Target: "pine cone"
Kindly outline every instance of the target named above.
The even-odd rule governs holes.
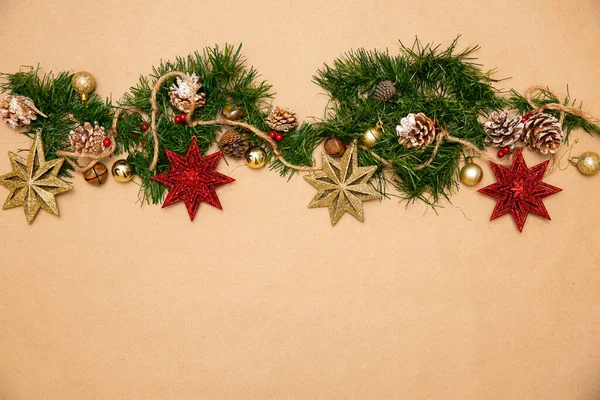
[[[79,126],[74,130],[71,131],[69,136],[73,150],[77,153],[99,155],[104,151],[104,146],[103,141],[106,137],[106,133],[104,127],[99,126],[97,122],[92,126],[89,122],[85,122],[83,126]]]
[[[225,155],[235,158],[239,158],[243,157],[245,153],[249,148],[249,144],[245,137],[236,131],[237,130],[229,128],[223,132],[219,141],[219,146]]]
[[[267,118],[267,123],[273,130],[286,132],[296,127],[298,123],[297,121],[296,114],[292,109],[275,107]]]
[[[374,99],[382,102],[386,102],[390,100],[397,92],[395,85],[395,83],[389,80],[385,80],[376,85],[373,97]]]
[[[396,130],[399,139],[399,143],[404,145],[408,148],[419,149],[425,148],[432,143],[436,136],[436,130],[434,121],[430,119],[423,113],[411,114],[401,120],[401,125],[397,125]]]
[[[43,113],[36,108],[33,100],[25,96],[9,95],[0,100],[0,116],[4,122],[10,125],[14,129],[22,126],[31,124],[32,121],[37,119],[37,114],[46,117]]]
[[[558,119],[549,114],[541,113],[535,113],[524,123],[523,134],[523,142],[531,150],[536,150],[543,154],[556,153],[564,138],[564,133]]]
[[[523,125],[521,116],[510,117],[507,111],[502,111],[501,113],[493,112],[490,116],[489,120],[484,123],[484,128],[487,134],[486,138],[486,142],[492,146],[501,148],[508,147],[512,150],[516,142],[520,139],[523,132]]]
[[[191,108],[191,102],[192,94],[194,94],[195,105],[195,109],[202,107],[206,102],[206,94],[202,91],[203,85],[199,82],[199,78],[195,73],[188,77],[192,83],[191,87],[186,81],[179,77],[176,78],[176,82],[170,88],[169,95],[172,106],[181,112],[188,113]]]

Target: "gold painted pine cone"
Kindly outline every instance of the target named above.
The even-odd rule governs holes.
[[[270,113],[266,121],[271,128],[276,131],[287,132],[294,128],[298,125],[296,114],[293,110],[289,108],[285,108],[275,107]]]
[[[219,146],[225,155],[234,158],[240,158],[244,157],[245,153],[249,148],[249,144],[245,137],[237,132],[233,129],[228,129],[223,132],[219,141]]]
[[[104,127],[100,126],[95,122],[93,127],[89,122],[85,122],[84,124],[79,126],[70,132],[69,139],[70,137],[71,145],[73,151],[83,154],[100,155],[104,150],[104,146],[103,141],[106,137],[106,133]]]
[[[488,120],[484,124],[484,129],[487,133],[486,138],[486,142],[494,147],[503,148],[505,147],[514,148],[516,142],[521,138],[523,131],[522,117],[518,116],[512,117],[509,116],[508,112],[502,111],[501,113],[493,112]]]
[[[552,154],[556,153],[564,138],[564,134],[559,120],[550,114],[540,113],[535,113],[524,123],[523,134],[523,143],[531,150],[535,150],[543,154]]]
[[[194,93],[195,106],[195,110],[205,105],[206,101],[206,94],[201,90],[203,86],[199,81],[199,77],[193,73],[189,78],[192,83],[191,87],[187,82],[180,77],[176,77],[176,82],[169,88],[169,95],[172,106],[180,112],[188,113],[190,111],[192,102],[191,101],[192,96]]]
[[[396,127],[399,143],[404,145],[409,149],[423,149],[432,143],[436,136],[436,129],[434,121],[430,119],[423,113],[414,114],[410,113],[407,117],[402,118],[401,124]]]
[[[24,125],[29,125],[32,121],[37,119],[37,114],[44,116],[46,116],[35,107],[33,100],[25,96],[9,95],[0,100],[0,116],[4,122],[11,126],[14,129],[18,128]]]

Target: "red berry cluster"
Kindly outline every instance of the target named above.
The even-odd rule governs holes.
[[[269,134],[270,138],[276,140],[277,142],[281,142],[283,139],[283,134],[277,132],[273,130],[269,132]]]
[[[174,122],[177,124],[182,124],[186,122],[187,116],[185,113],[181,113],[180,115],[174,117]]]
[[[511,150],[507,147],[505,147],[501,149],[497,154],[499,158],[502,158],[507,155],[510,151]]]
[[[145,132],[149,129],[149,125],[146,123],[142,123],[140,127],[142,131],[143,132]],[[137,136],[137,131],[136,133],[135,131],[131,133],[132,138],[135,139]]]

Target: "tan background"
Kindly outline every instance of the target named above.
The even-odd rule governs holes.
[[[0,212],[0,399],[350,399],[600,399],[600,283],[598,237],[600,177],[584,178],[573,168],[546,179],[565,191],[545,201],[553,222],[530,216],[521,235],[509,216],[489,223],[494,201],[464,187],[437,215],[422,204],[408,206],[395,200],[366,203],[366,224],[347,216],[331,229],[327,209],[306,209],[315,191],[298,176],[289,182],[266,169],[256,171],[222,163],[218,168],[238,181],[219,190],[224,212],[202,205],[193,224],[181,204],[164,209],[136,204],[138,186],[111,181],[103,188],[90,187],[78,176],[75,190],[59,197],[60,218],[41,212],[33,226],[27,226],[21,209]],[[295,108],[301,117],[322,116],[325,98],[310,79],[317,68],[353,47],[388,48],[395,54],[398,38],[409,44],[417,34],[423,41],[447,44],[461,33],[460,48],[480,43],[479,61],[487,68],[498,67],[499,77],[514,77],[501,85],[522,91],[530,84],[545,83],[564,95],[567,86],[589,111],[599,115],[600,14],[597,0],[553,1],[276,1],[179,2],[169,1],[34,1],[2,0],[0,72],[14,72],[22,65],[42,65],[45,70],[89,70],[97,77],[99,94],[117,99],[161,58],[169,59],[209,45],[243,42],[246,57],[277,91],[277,104]],[[0,173],[10,171],[6,151],[29,147],[28,141],[5,126],[0,127]],[[600,150],[600,140],[577,131],[582,140],[577,151]],[[488,166],[483,184],[494,182]],[[528,152],[530,165],[540,160]]]

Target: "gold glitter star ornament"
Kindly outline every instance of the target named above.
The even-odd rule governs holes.
[[[32,223],[41,208],[55,215],[59,214],[55,196],[70,190],[73,188],[71,184],[57,177],[65,158],[49,161],[45,160],[44,150],[40,133],[37,133],[30,149],[27,160],[14,153],[9,152],[9,156],[12,172],[4,175],[0,176],[0,184],[10,190],[9,194],[3,206],[3,210],[23,206],[28,225]]]
[[[363,202],[369,200],[380,199],[380,196],[374,188],[368,184],[376,170],[376,166],[358,167],[358,157],[356,145],[352,144],[345,152],[339,163],[326,154],[322,153],[322,170],[312,175],[303,176],[305,180],[318,190],[315,196],[308,206],[309,208],[328,207],[332,226],[336,225],[343,215],[347,212],[360,221],[364,221],[364,215]]]

